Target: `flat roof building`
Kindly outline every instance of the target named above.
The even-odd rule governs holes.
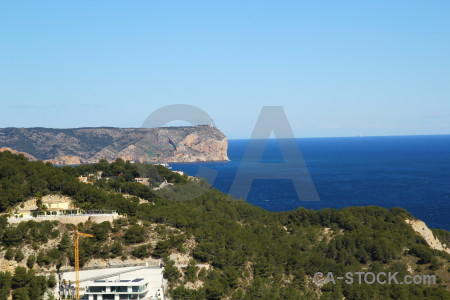
[[[150,178],[146,178],[138,177],[136,179],[135,177],[135,182],[137,182],[146,186],[149,186],[150,184]]]
[[[164,288],[163,269],[159,267],[146,267],[136,267],[114,268],[80,271],[80,294],[82,300],[164,300]],[[60,275],[59,284],[59,294],[61,299],[71,298],[75,291],[75,272],[65,272]]]

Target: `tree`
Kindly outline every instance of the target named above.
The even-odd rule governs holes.
[[[8,272],[0,272],[0,300],[7,300],[10,294],[12,282],[12,277],[10,273]]]
[[[15,254],[13,249],[10,248],[9,247],[5,253],[4,258],[7,260],[11,260],[13,259]]]
[[[15,289],[21,288],[26,286],[30,281],[33,274],[32,271],[28,272],[26,268],[21,266],[17,266],[19,267],[16,267],[15,272],[12,278],[12,287]]]
[[[93,224],[92,226],[92,230],[95,237],[97,241],[101,241],[99,242],[105,241],[108,239],[110,230],[111,230],[111,226],[110,222],[104,222],[100,224]]]
[[[30,255],[27,260],[26,264],[28,268],[32,269],[34,267],[36,260],[35,256],[34,255]]]
[[[31,279],[29,287],[29,295],[30,299],[41,299],[44,294],[44,293],[47,288],[47,282],[45,277],[43,276],[36,276]]]
[[[47,252],[47,256],[49,260],[49,262],[54,262],[60,259],[61,258],[61,254],[59,250],[56,248],[52,248]]]
[[[175,265],[175,262],[170,260],[171,259],[166,258],[165,260],[164,258],[164,272],[163,270],[164,278],[165,278],[172,284],[181,277],[181,274],[178,269]]]
[[[21,250],[20,248],[16,253],[14,258],[17,262],[21,262],[24,258],[24,255],[22,251]]]
[[[29,294],[29,288],[27,287],[21,287],[23,288],[19,288],[15,290],[14,289],[13,296],[13,300],[38,300],[36,299],[30,299]]]
[[[134,244],[141,243],[145,241],[145,231],[144,227],[138,225],[134,225],[127,230],[124,237],[126,243],[129,244]]]
[[[195,295],[197,291],[192,290],[188,289],[184,286],[179,286],[172,291],[171,295],[174,300],[196,299],[201,299],[205,298],[203,297],[200,298],[199,296]]]
[[[185,282],[190,282],[195,283],[197,280],[197,274],[199,269],[196,265],[195,261],[193,260],[191,260],[188,265],[185,269],[184,273],[185,275]]]
[[[433,256],[430,249],[429,248],[422,245],[418,245],[413,247],[412,247],[410,251],[409,252],[420,259],[418,262],[420,264],[426,264],[431,263]]]
[[[119,256],[122,256],[123,252],[123,247],[121,243],[117,241],[111,246],[110,250],[110,254],[111,258],[115,258]]]
[[[47,300],[57,300],[57,298],[53,295],[55,294],[52,293],[48,294],[48,296]]]
[[[150,246],[148,245],[141,245],[134,249],[131,253],[133,256],[139,259],[148,258],[150,255]]]
[[[222,297],[225,291],[223,286],[221,283],[221,276],[219,272],[214,270],[212,270],[208,276],[208,280],[209,279],[205,285],[207,299],[211,299],[218,300],[222,299],[224,297]],[[260,299],[259,295],[255,297]]]
[[[20,244],[21,243],[23,238],[22,233],[18,228],[13,227],[9,227],[5,229],[3,236],[3,243],[7,246],[15,246]]]
[[[45,265],[48,265],[50,262],[50,260],[48,256],[42,251],[41,250],[38,254],[36,261],[39,266],[42,267]]]
[[[159,241],[156,245],[153,251],[152,256],[156,258],[163,258],[168,256],[170,254],[168,253],[169,247],[167,241]]]
[[[62,251],[60,252],[65,252],[71,245],[71,240],[67,232],[66,232],[62,235],[60,243],[58,245],[58,250]]]
[[[48,279],[48,287],[50,288],[54,288],[56,286],[57,282],[56,278],[54,274],[51,274]]]

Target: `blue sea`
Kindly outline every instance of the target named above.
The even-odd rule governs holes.
[[[237,172],[243,172],[251,178],[258,178],[259,174],[263,174],[271,163],[285,163],[278,166],[278,178],[284,177],[288,179],[255,179],[246,198],[248,202],[270,211],[287,211],[302,207],[310,209],[337,208],[374,205],[387,208],[402,207],[408,210],[416,217],[426,222],[429,227],[450,230],[450,135],[436,136],[361,137],[333,138],[304,138],[293,141],[300,149],[304,161],[320,200],[315,202],[301,201],[290,178],[298,176],[298,163],[283,157],[278,140],[269,140],[264,148],[262,160],[244,155],[250,140],[230,140],[229,145],[229,162],[170,164],[173,169],[183,171],[192,176],[202,174],[211,175],[206,177],[214,187],[228,194]],[[239,181],[235,190],[239,190]]]

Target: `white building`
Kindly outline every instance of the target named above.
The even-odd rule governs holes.
[[[21,210],[17,212],[12,216],[8,218],[8,222],[11,224],[19,223],[23,221],[27,221],[32,220],[37,222],[48,221],[57,221],[63,224],[72,224],[76,225],[80,223],[84,223],[88,221],[95,223],[101,223],[106,221],[111,222],[121,217],[116,211],[92,210],[87,211],[78,209],[52,209],[54,208],[43,211],[29,210]]]
[[[150,178],[145,178],[137,177],[139,178],[135,178],[135,182],[137,182],[144,185],[149,186],[150,184]]]
[[[80,271],[80,297],[84,300],[164,300],[164,288],[163,269],[158,267],[139,267],[109,268],[108,269],[88,270]],[[69,298],[75,291],[75,272],[68,272],[60,274],[59,293],[61,299]]]

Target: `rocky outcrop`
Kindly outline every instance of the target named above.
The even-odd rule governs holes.
[[[27,160],[33,161],[37,161],[37,159],[33,156],[29,154],[24,152],[20,152],[10,148],[6,147],[1,147],[0,150],[0,152],[8,151],[14,154],[19,155],[19,154],[23,155],[29,159]]]
[[[32,128],[10,128],[0,129],[0,147],[5,150],[22,153],[30,159],[48,161],[57,165],[72,165],[98,162],[101,158],[112,162],[118,158],[135,162],[191,162],[224,161],[228,160],[227,152],[228,144],[226,136],[216,128],[211,126],[195,126],[193,127],[139,128],[89,128],[67,129]]]
[[[433,233],[422,220],[413,220],[407,219],[406,222],[407,224],[411,225],[412,229],[418,234],[423,237],[429,246],[433,249],[437,250],[444,251],[450,254],[450,249],[444,245],[441,241],[436,238]]]

